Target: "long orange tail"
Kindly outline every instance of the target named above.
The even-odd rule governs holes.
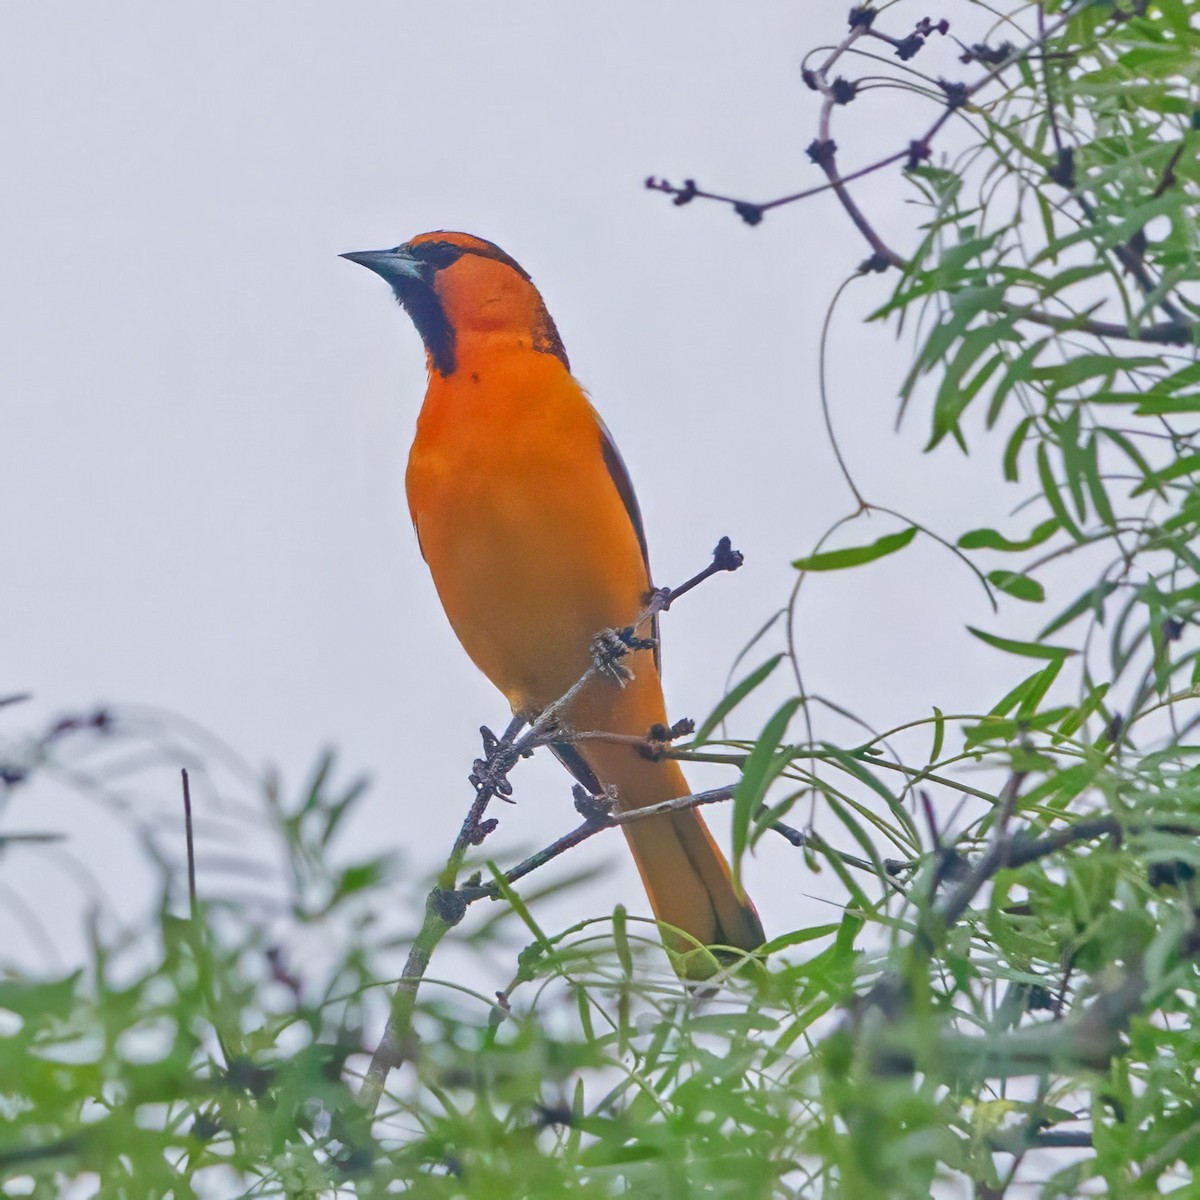
[[[753,904],[734,889],[728,864],[698,810],[689,810],[628,823],[623,828],[656,919],[687,934],[687,938],[667,939],[679,973],[700,978],[712,973],[711,959],[703,953],[691,954],[696,944],[709,947],[727,946],[751,952],[764,942],[764,932]],[[621,808],[644,807],[691,793],[680,766],[672,760],[651,762],[621,745],[595,743],[586,750],[589,763],[603,783],[616,785]]]

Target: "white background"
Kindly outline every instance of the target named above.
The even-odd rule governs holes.
[[[403,466],[425,379],[420,341],[379,280],[336,257],[340,251],[390,246],[428,228],[464,229],[497,241],[533,273],[561,330],[574,368],[616,436],[641,498],[658,583],[676,583],[704,564],[718,535],[729,533],[748,558],[742,572],[710,582],[664,620],[666,684],[671,715],[701,717],[717,702],[735,654],[788,596],[795,559],[852,506],[823,432],[817,384],[819,330],[834,290],[868,251],[828,197],[781,210],[749,229],[725,207],[698,202],[681,210],[641,187],[650,172],[761,200],[821,181],[802,151],[815,134],[817,99],[798,79],[803,51],[843,35],[843,4],[610,3],[602,5],[213,0],[203,6],[126,3],[23,6],[0,45],[0,235],[3,239],[0,691],[33,691],[33,703],[0,711],[8,734],[33,733],[66,710],[137,703],[182,712],[236,746],[257,769],[276,763],[293,791],[323,745],[338,746],[345,771],[369,771],[375,786],[345,838],[347,853],[396,847],[415,882],[441,862],[464,812],[479,723],[504,724],[503,702],[455,644],[416,548],[403,495]],[[987,708],[1009,682],[1005,660],[962,632],[962,620],[997,629],[979,585],[946,551],[924,540],[866,571],[812,581],[799,611],[805,682],[881,727],[941,708]],[[975,463],[950,447],[922,457],[928,405],[917,403],[899,437],[892,430],[911,338],[858,319],[887,296],[889,279],[853,284],[831,330],[830,401],[853,470],[868,498],[927,521],[948,537],[997,520],[1025,493],[998,480],[995,447]],[[124,825],[59,786],[14,790],[0,828],[67,831],[74,859],[25,849],[3,857],[0,927],[6,957],[77,954],[83,868],[128,912],[146,896],[150,878]],[[819,918],[837,893],[780,842],[750,864],[749,882],[770,934]],[[537,910],[550,927],[644,899],[622,845],[609,836],[556,863],[557,878],[605,864],[603,877]],[[569,782],[555,766],[531,766],[490,850],[504,861],[570,827]],[[932,114],[875,91],[844,112],[836,132],[847,169],[908,144]],[[861,188],[861,199],[903,247],[920,217],[896,168]],[[901,526],[877,515],[853,524],[840,544],[864,543]],[[942,41],[920,65],[958,77],[954,45]],[[133,800],[174,812],[173,785]],[[758,705],[739,728],[753,736],[769,709]],[[709,817],[727,842],[728,813]]]

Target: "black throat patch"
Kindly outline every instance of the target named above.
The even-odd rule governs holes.
[[[424,280],[404,277],[392,284],[397,299],[408,314],[421,337],[429,355],[434,369],[444,377],[452,375],[457,367],[455,330],[447,318],[444,309],[431,284]]]
[[[409,254],[423,265],[422,279],[406,278],[394,283],[394,292],[416,327],[426,347],[435,370],[444,377],[452,376],[457,366],[455,330],[447,318],[433,285],[436,273],[452,264],[466,253],[503,262],[532,285],[531,277],[513,258],[491,243],[475,247],[462,247],[446,241],[427,241],[408,247]],[[570,366],[561,337],[543,302],[533,331],[532,350],[553,355],[569,372]]]

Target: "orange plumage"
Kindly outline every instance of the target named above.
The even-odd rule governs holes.
[[[472,660],[506,696],[514,713],[531,719],[568,690],[591,665],[589,646],[596,632],[629,626],[644,608],[651,584],[639,512],[627,474],[605,427],[571,373],[558,333],[535,286],[518,264],[490,243],[463,233],[427,233],[393,250],[347,255],[385,277],[423,336],[429,363],[429,383],[408,465],[407,494],[420,545],[451,625]],[[756,949],[764,937],[753,904],[735,893],[727,865],[698,811],[687,811],[632,823],[624,827],[655,916],[705,945]],[[570,728],[641,736],[667,720],[655,657],[645,650],[628,659],[635,676],[624,688],[598,677],[574,700],[564,719]],[[690,793],[676,761],[650,762],[625,745],[592,741],[574,744],[575,768],[615,788],[621,808],[645,806]],[[675,959],[685,974],[704,974],[705,966]]]

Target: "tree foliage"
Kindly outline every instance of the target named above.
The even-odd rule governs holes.
[[[934,529],[872,502],[869,488],[847,473],[852,506],[814,547],[797,547],[795,597],[836,570],[861,572],[927,538],[996,601],[995,621],[971,632],[1012,667],[1005,695],[979,697],[975,711],[898,713],[895,727],[847,739],[829,721],[831,701],[806,692],[797,640],[754,643],[763,656],[694,731],[655,731],[653,751],[737,768],[729,796],[736,863],[765,838],[786,836],[807,868],[838,881],[845,903],[836,920],[782,934],[707,997],[687,993],[667,971],[654,927],[621,911],[554,932],[535,919],[538,876],[495,869],[482,847],[483,802],[432,890],[392,1017],[396,1060],[374,1118],[354,1095],[394,983],[385,977],[392,936],[377,914],[395,905],[398,874],[391,860],[341,861],[336,840],[363,787],[337,784],[327,757],[297,800],[270,785],[258,820],[277,837],[283,905],[246,904],[233,870],[190,909],[177,864],[162,857],[162,904],[133,930],[96,918],[87,965],[59,976],[10,964],[0,985],[0,1174],[10,1195],[58,1196],[72,1180],[101,1196],[279,1195],[868,1197],[1194,1194],[1200,1135],[1197,963],[1200,958],[1200,636],[1200,394],[1197,194],[1200,190],[1200,6],[1192,0],[979,5],[949,0],[932,16],[902,1],[849,11],[844,41],[808,55],[801,80],[817,95],[817,131],[808,154],[869,251],[851,279],[881,290],[873,321],[912,339],[912,370],[897,383],[898,411],[928,424],[928,471],[959,446],[1011,482],[1022,498],[1005,528]],[[5,788],[24,788],[74,754],[147,737],[117,715],[101,714],[0,749]],[[846,167],[858,122],[899,89],[926,102],[930,118],[882,162]],[[886,242],[855,193],[855,180],[885,171],[917,215],[902,246]],[[771,214],[814,190],[762,203],[651,179],[679,203],[724,202],[765,236],[784,236]],[[792,691],[762,729],[726,737],[761,692],[791,674]],[[475,992],[433,976],[442,942],[472,957]],[[476,770],[477,796],[502,792],[518,753],[495,772],[495,743]],[[857,519],[890,513],[891,532],[858,537]],[[283,946],[321,946],[295,978]],[[6,855],[38,851],[9,829]],[[585,837],[609,819],[582,807]]]

